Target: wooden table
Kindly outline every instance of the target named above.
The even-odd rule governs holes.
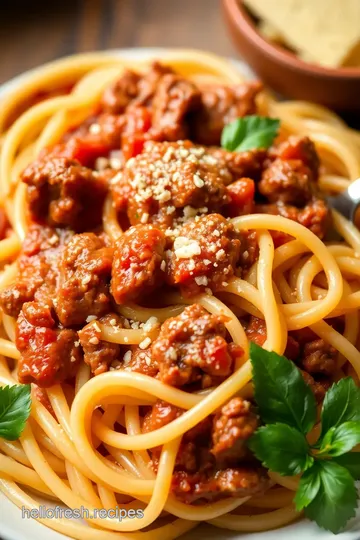
[[[158,46],[198,48],[229,56],[236,54],[226,30],[221,11],[221,0],[0,0],[0,83],[30,68],[59,57],[75,53],[109,48]]]

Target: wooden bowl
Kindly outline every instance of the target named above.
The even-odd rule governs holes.
[[[307,63],[301,60],[294,54],[264,39],[257,30],[254,22],[240,0],[222,0],[223,7],[227,23],[234,41],[242,57],[268,86],[287,98],[312,101],[340,111],[360,112],[360,67],[330,69]]]

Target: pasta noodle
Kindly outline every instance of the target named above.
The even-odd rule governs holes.
[[[270,474],[272,487],[262,495],[231,497],[202,504],[185,504],[171,493],[172,475],[183,435],[203,422],[234,396],[252,397],[248,336],[240,318],[251,315],[264,320],[267,335],[264,347],[284,355],[289,332],[310,328],[316,336],[336,348],[337,377],[348,373],[358,381],[360,377],[359,329],[360,303],[360,234],[357,228],[333,211],[333,227],[340,239],[326,244],[303,225],[279,215],[259,213],[234,217],[231,222],[238,233],[256,231],[259,257],[245,274],[228,279],[213,296],[203,292],[191,298],[178,292],[167,291],[155,307],[131,301],[117,306],[118,315],[136,323],[131,327],[119,327],[105,322],[87,321],[86,331],[100,331],[99,338],[111,345],[141,346],[158,338],[161,323],[180,315],[188,304],[200,304],[209,314],[224,317],[226,328],[234,344],[242,349],[244,355],[236,359],[234,373],[218,385],[203,391],[187,392],[144,374],[116,368],[92,378],[89,366],[82,362],[71,384],[56,384],[44,391],[49,407],[39,401],[34,386],[31,417],[19,441],[11,442],[0,439],[0,489],[14,504],[31,509],[39,508],[31,490],[73,508],[86,507],[91,514],[90,527],[70,520],[39,518],[46,526],[74,538],[94,540],[172,540],[206,521],[217,527],[238,531],[256,532],[283,526],[299,518],[292,502],[297,479]],[[23,79],[22,84],[7,93],[2,101],[0,115],[1,140],[0,191],[12,233],[0,241],[0,290],[17,281],[18,274],[17,258],[29,226],[26,187],[20,180],[22,170],[47,147],[55,144],[93,113],[105,88],[123,73],[129,62],[100,53],[80,55],[49,64]],[[276,102],[263,91],[258,103],[267,115],[281,119],[283,134],[310,135],[321,158],[320,190],[338,194],[360,175],[360,136],[333,113],[320,106],[304,102]],[[231,84],[242,83],[242,77],[231,63],[208,54],[185,50],[170,51],[161,60],[186,78],[200,84],[212,82]],[[21,356],[15,345],[15,319],[4,312],[1,319],[0,348],[0,384],[16,384],[13,368]],[[143,408],[153,405],[159,399],[183,409],[184,413],[154,431],[142,431]],[[121,238],[125,227],[119,221],[110,192],[105,201],[102,218],[103,230],[114,243]],[[102,519],[93,515],[96,508],[110,509],[116,507],[143,511],[142,519]],[[151,467],[152,459],[149,449],[162,447],[156,474]],[[277,245],[272,234],[275,230],[291,237],[287,243]],[[32,96],[41,90],[50,93],[48,98],[30,106]],[[144,72],[150,61],[131,62],[131,67]],[[343,331],[330,325],[333,317],[343,317]],[[155,317],[157,323],[147,329],[146,322]],[[72,90],[51,94],[53,90],[66,87]],[[253,508],[261,509],[261,513],[250,514]]]

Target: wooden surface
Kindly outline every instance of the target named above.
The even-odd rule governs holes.
[[[79,52],[110,48],[159,46],[199,48],[230,56],[236,54],[226,30],[221,10],[221,0],[0,0],[0,83],[30,68],[59,57]]]

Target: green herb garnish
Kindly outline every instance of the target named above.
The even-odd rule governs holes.
[[[15,440],[19,438],[24,428],[30,413],[31,405],[31,389],[30,385],[16,385],[10,386],[0,387],[0,437],[9,440]]]
[[[295,364],[284,357],[251,343],[250,348],[255,398],[264,425],[258,429],[249,441],[249,446],[259,460],[270,470],[285,476],[292,476],[302,473],[294,501],[298,511],[304,510],[305,515],[323,528],[338,533],[355,514],[358,496],[354,481],[360,479],[360,453],[351,451],[360,441],[360,390],[351,378],[342,379],[328,390],[323,403],[321,415],[321,434],[315,444],[309,445],[306,436],[316,423],[316,404],[312,393]]]
[[[278,133],[281,120],[272,118],[253,115],[239,118],[224,127],[221,136],[221,146],[230,151],[234,151],[238,152],[261,148],[266,149],[270,147]]]

